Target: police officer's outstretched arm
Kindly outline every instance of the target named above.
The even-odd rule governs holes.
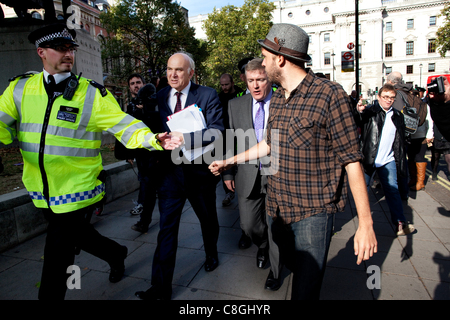
[[[141,121],[122,111],[116,101],[112,94],[103,88],[104,91],[97,92],[94,101],[94,116],[97,129],[111,133],[126,147],[130,149],[145,148],[151,151],[160,150],[172,150],[180,146],[180,138],[173,137],[166,133],[154,133]]]

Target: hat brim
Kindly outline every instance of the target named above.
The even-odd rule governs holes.
[[[293,60],[305,62],[309,62],[312,60],[310,56],[309,55],[305,55],[307,56],[307,59],[300,58],[284,53],[277,51],[269,47],[265,44],[263,43],[264,41],[264,39],[260,39],[256,41],[263,47],[270,52],[281,55],[285,56]]]

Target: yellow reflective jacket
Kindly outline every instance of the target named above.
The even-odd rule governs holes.
[[[23,182],[36,207],[41,208],[51,208],[54,213],[71,212],[91,205],[101,200],[105,192],[105,184],[97,178],[103,169],[100,151],[102,132],[106,131],[112,134],[128,148],[145,148],[151,150],[162,150],[154,134],[140,121],[123,112],[112,95],[102,87],[95,87],[88,79],[80,78],[78,86],[71,101],[64,99],[62,95],[55,98],[49,98],[44,87],[43,73],[35,74],[13,80],[0,98],[0,141],[5,144],[11,143],[17,134],[24,163],[23,174]]]

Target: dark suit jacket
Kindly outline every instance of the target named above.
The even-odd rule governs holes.
[[[222,111],[221,104],[217,93],[214,89],[193,83],[192,82],[186,102],[185,107],[195,104],[201,109],[207,124],[207,128],[201,131],[192,132],[188,134],[184,134],[184,138],[186,143],[186,149],[191,149],[202,146],[205,146],[216,140],[217,134],[221,134],[224,130]],[[170,132],[170,130],[166,123],[168,121],[167,117],[173,114],[168,104],[168,98],[172,87],[168,86],[157,93],[158,106],[162,123],[163,123],[163,132]],[[204,135],[207,130],[212,130],[208,134]]]

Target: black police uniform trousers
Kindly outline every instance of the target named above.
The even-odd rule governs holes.
[[[60,300],[65,298],[68,277],[71,276],[71,272],[67,273],[67,268],[74,264],[75,254],[78,254],[80,249],[89,253],[111,264],[118,263],[123,263],[123,257],[119,257],[123,250],[122,246],[112,240],[101,235],[93,226],[89,221],[96,205],[93,205],[82,209],[71,212],[58,214],[53,213],[50,209],[43,209],[44,215],[48,222],[46,242],[44,250],[44,261],[41,281],[38,298],[41,300],[56,299]]]

